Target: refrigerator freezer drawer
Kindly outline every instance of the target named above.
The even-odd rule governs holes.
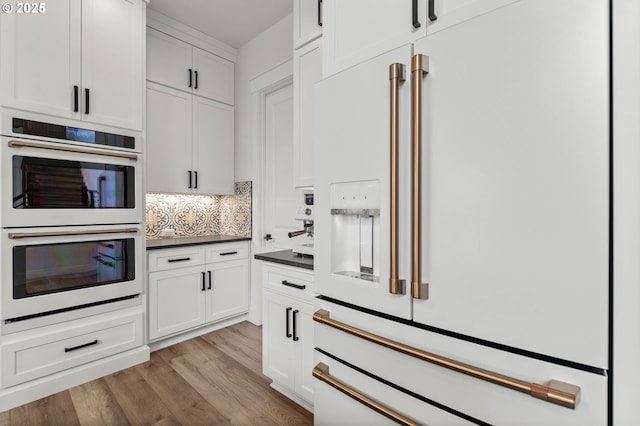
[[[332,319],[387,339],[479,369],[512,378],[527,384],[533,384],[534,391],[554,380],[580,387],[576,405],[574,409],[544,401],[510,388],[411,356],[316,321],[315,330],[316,347],[336,357],[426,398],[472,417],[491,424],[574,425],[607,424],[607,376],[564,366],[495,349],[438,334],[319,300],[315,306],[329,311]],[[429,418],[416,419],[421,423],[432,422]]]

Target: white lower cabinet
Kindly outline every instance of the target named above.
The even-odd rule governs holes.
[[[308,283],[312,283],[313,275],[298,268],[284,268],[264,264],[263,272],[263,373],[274,381],[272,386],[294,400],[301,398],[310,408],[314,404],[314,380],[312,376],[314,339],[313,332],[313,295],[307,291]],[[276,276],[289,284],[306,285],[305,289],[288,286],[284,287],[278,282],[279,287],[269,279]]]
[[[248,242],[235,242],[180,248],[159,249],[149,252],[149,339],[154,340],[247,312],[249,304],[249,275]],[[225,256],[224,261],[213,256]]]

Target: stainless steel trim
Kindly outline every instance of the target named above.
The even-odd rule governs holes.
[[[399,205],[399,105],[399,86],[401,82],[405,81],[405,68],[403,64],[397,63],[389,65],[390,93],[390,251],[389,266],[390,264],[389,281],[389,293],[394,294],[406,294],[406,289],[405,280],[400,280],[398,271],[399,243],[398,235],[399,221],[398,213]]]
[[[93,235],[111,234],[124,233],[137,233],[139,229],[135,228],[120,228],[122,229],[102,230],[72,231],[44,232],[22,233],[9,233],[8,236],[11,239],[39,238],[44,237],[74,236]]]
[[[12,140],[8,142],[8,146],[14,148],[28,147],[32,148],[45,149],[59,151],[79,153],[113,157],[137,160],[138,156],[135,154],[116,152],[103,152],[83,149],[81,148],[69,146],[63,146],[43,144],[35,142],[31,142],[16,140]]]
[[[422,198],[422,176],[421,169],[422,155],[421,151],[422,143],[422,77],[428,73],[428,56],[417,54],[412,57],[412,176],[412,261],[411,294],[414,299],[428,299],[428,284],[422,282],[421,274],[422,246],[422,211],[421,206]]]
[[[529,394],[533,397],[568,408],[575,409],[579,401],[580,393],[580,387],[552,379],[547,385],[528,382],[472,366],[400,343],[348,325],[330,318],[330,312],[322,309],[315,312],[313,316],[314,321],[331,327],[406,355],[414,357],[423,361],[449,369],[473,377],[520,392]]]
[[[375,216],[380,216],[380,209],[331,209],[330,212],[331,215],[354,215]]]
[[[321,362],[313,369],[312,373],[314,377],[324,382],[360,403],[382,415],[394,421],[399,424],[407,426],[418,426],[419,424],[381,404],[369,398],[363,394],[355,390],[343,382],[337,379],[329,374],[329,367],[325,364]]]

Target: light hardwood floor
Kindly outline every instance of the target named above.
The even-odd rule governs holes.
[[[226,425],[313,425],[313,415],[269,387],[270,380],[261,374],[261,328],[246,322],[238,324],[152,353],[150,361],[5,412],[0,413],[0,426],[19,425]]]

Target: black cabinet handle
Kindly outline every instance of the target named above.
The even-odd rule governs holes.
[[[74,86],[74,112],[78,112],[79,110],[79,86],[75,85]]]
[[[195,84],[194,89],[198,89],[198,71],[196,71],[198,70],[194,71],[195,77]]]
[[[191,189],[192,187],[192,171],[188,171],[189,177],[189,181],[188,188]]]
[[[221,253],[218,255],[222,256],[233,255],[239,253],[236,251],[231,251],[233,252],[227,252]]]
[[[281,284],[287,286],[292,287],[297,289],[301,289],[301,290],[306,288],[306,285],[295,284],[287,281],[288,280],[283,280]]]
[[[201,272],[202,284],[201,291],[205,291],[206,290],[205,285],[206,287],[205,282],[205,272],[203,272],[205,271]]]
[[[87,88],[85,88],[85,114],[89,114],[90,112],[90,106],[89,108],[90,100],[90,90]]]
[[[208,285],[208,290],[211,290],[212,288],[212,271],[207,271],[208,273],[209,284]]]
[[[430,21],[434,21],[437,20],[437,17],[435,13],[435,0],[429,0],[428,9],[428,14]]]
[[[300,311],[298,310],[294,310],[293,313],[293,341],[298,341],[299,339],[298,335],[297,334],[297,323],[296,319],[297,317],[297,313]]]
[[[418,0],[412,0],[412,21],[413,27],[417,29],[421,27],[421,23],[419,22],[418,15]]]
[[[73,347],[68,348],[64,348],[65,353],[68,352],[74,351],[80,349],[91,346],[96,345],[99,343],[97,339],[94,341],[80,345]]]
[[[192,259],[189,257],[184,257],[186,258],[169,259],[168,258],[167,262],[172,263],[177,262],[188,261]]]
[[[286,316],[286,337],[291,339],[292,335],[290,332],[289,313],[292,309],[291,307],[287,307],[286,310],[285,314]]]
[[[189,82],[188,87],[191,88],[192,86],[192,71],[193,73],[192,69],[188,69],[189,75]]]
[[[317,0],[317,22],[318,26],[322,27],[323,26],[322,11],[322,4],[323,0]]]
[[[196,171],[194,171],[195,181],[194,189],[197,189],[198,187],[198,172]]]

